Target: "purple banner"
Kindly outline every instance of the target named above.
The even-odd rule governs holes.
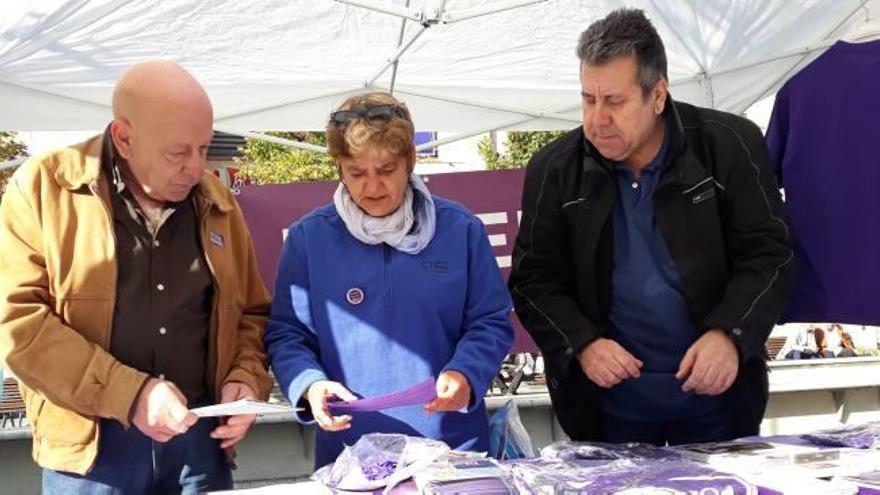
[[[522,185],[525,173],[523,169],[453,173],[422,176],[432,193],[461,203],[482,220],[486,228],[497,261],[506,281],[510,272],[512,247],[518,230]],[[286,229],[295,221],[313,209],[330,202],[338,182],[322,182],[259,186],[243,186],[237,199],[242,209],[253,239],[262,277],[271,290],[274,286],[275,275]],[[521,326],[515,315],[511,315],[518,334],[513,348],[517,352],[531,351],[537,353],[537,347]]]

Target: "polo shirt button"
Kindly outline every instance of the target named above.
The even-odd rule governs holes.
[[[732,333],[736,336],[740,336],[742,335],[742,331],[741,329],[737,327],[732,329]]]
[[[164,286],[163,284],[159,283],[156,287],[158,291],[163,291],[165,287]]]
[[[161,335],[165,335],[167,332],[167,331],[166,327],[161,327],[159,328],[159,332]]]

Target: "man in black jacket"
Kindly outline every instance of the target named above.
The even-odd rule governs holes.
[[[661,39],[642,11],[622,9],[592,24],[581,36],[578,51],[581,72],[583,125],[537,152],[528,166],[522,201],[522,216],[509,283],[518,316],[544,353],[554,409],[563,428],[573,439],[670,444],[723,440],[757,433],[768,398],[765,340],[785,305],[793,274],[792,251],[778,186],[768,165],[762,134],[754,124],[734,115],[675,102],[669,97],[665,52]]]

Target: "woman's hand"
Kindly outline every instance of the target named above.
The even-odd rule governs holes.
[[[344,430],[350,428],[350,423],[352,419],[351,415],[336,416],[332,416],[329,411],[328,402],[329,398],[338,398],[345,401],[357,400],[357,397],[341,384],[337,382],[325,380],[321,380],[315,382],[310,385],[304,397],[309,402],[314,418],[323,430],[332,432]]]
[[[449,370],[440,374],[438,378],[436,387],[437,391],[437,398],[425,406],[426,412],[431,413],[442,411],[458,411],[468,406],[471,396],[471,388],[467,379],[462,373],[453,370]]]

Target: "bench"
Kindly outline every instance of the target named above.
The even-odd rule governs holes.
[[[788,337],[769,337],[765,343],[765,347],[770,360],[775,360],[778,354],[784,345]]]
[[[3,394],[0,400],[0,428],[4,428],[9,424],[13,427],[22,427],[25,414],[25,406],[16,380],[12,377],[3,379]]]

